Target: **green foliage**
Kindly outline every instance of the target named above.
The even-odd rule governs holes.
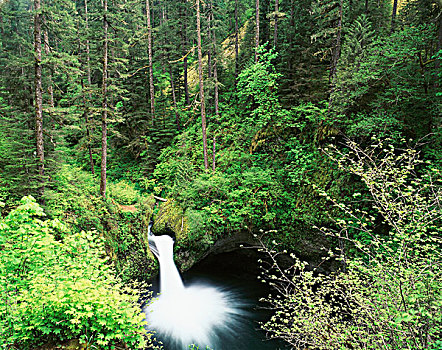
[[[359,137],[375,135],[386,137],[394,135],[398,138],[405,135],[415,138],[422,137],[433,131],[433,125],[437,124],[440,102],[436,97],[437,89],[435,70],[436,66],[426,56],[427,48],[432,46],[434,28],[433,24],[423,24],[416,26],[403,28],[388,36],[376,36],[373,29],[373,25],[366,16],[361,16],[350,26],[341,57],[336,89],[333,95],[334,102],[333,111],[339,115],[339,121],[341,125],[350,135]]]
[[[66,235],[68,227],[57,220],[44,219],[45,214],[32,197],[24,197],[21,205],[0,221],[0,245],[3,252],[0,259],[2,301],[0,305],[0,315],[1,347],[13,346],[22,349],[30,349],[47,341],[58,342],[79,337],[81,342],[100,348],[106,348],[123,342],[133,348],[144,348],[147,339],[143,321],[144,316],[138,306],[139,291],[124,285],[116,277],[104,254],[103,240],[93,232],[87,233],[83,232],[68,236],[62,241],[54,240],[56,235]]]
[[[253,167],[241,172],[236,172],[227,177],[216,174],[199,176],[182,194],[185,200],[184,204],[190,212],[199,211],[202,216],[199,220],[198,230],[192,230],[194,235],[204,236],[204,232],[212,232],[216,238],[222,233],[247,229],[264,226],[275,219],[279,205],[283,205],[282,198],[278,198],[283,190],[275,180],[271,170],[264,170],[257,167]]]
[[[254,130],[263,128],[273,119],[279,119],[284,111],[281,107],[277,95],[278,87],[277,80],[281,75],[277,73],[272,62],[278,55],[271,50],[267,51],[261,46],[258,50],[258,61],[242,71],[238,78],[238,91],[237,95],[238,101],[238,108],[244,112],[244,115],[239,114],[241,119],[240,123]]]
[[[238,84],[238,103],[223,115],[220,126],[211,126],[210,132],[219,135],[217,139],[222,148],[218,150],[216,162],[217,171],[210,173],[201,172],[200,147],[201,138],[198,126],[190,127],[177,138],[175,145],[166,149],[163,153],[154,174],[168,194],[177,199],[180,206],[184,208],[190,228],[186,242],[200,242],[203,246],[213,243],[215,239],[230,232],[236,232],[275,224],[282,221],[288,197],[283,186],[278,180],[275,170],[265,165],[265,155],[255,151],[263,146],[262,139],[272,126],[282,121],[289,112],[280,105],[277,95],[277,74],[271,61],[276,55],[261,48],[259,62],[252,64],[240,74]],[[240,139],[239,143],[237,137],[233,138],[232,129]]]
[[[31,133],[26,128],[26,123],[20,121],[19,115],[9,118],[2,116],[2,109],[0,106],[0,168],[2,169],[0,177],[0,197],[7,203],[8,207],[13,207],[24,194],[34,193],[36,190],[35,178],[36,179],[35,163],[32,155],[30,151],[31,147]]]
[[[126,208],[123,206],[115,206],[109,203],[107,211],[101,214],[104,230],[103,234],[105,238],[107,252],[115,264],[117,272],[124,282],[129,282],[134,280],[143,281],[149,280],[157,270],[157,264],[147,248],[147,225],[152,214],[152,208],[154,204],[153,198],[142,198],[135,208]]]
[[[122,180],[116,183],[108,183],[109,196],[117,202],[117,203],[125,205],[130,205],[136,203],[138,200],[139,192],[135,190],[135,185],[126,181]]]
[[[161,196],[175,198],[179,206],[183,208],[188,221],[189,230],[182,243],[189,249],[202,248],[212,244],[217,239],[236,232],[261,229],[279,229],[270,235],[270,240],[276,237],[288,247],[295,249],[301,234],[294,227],[303,227],[326,220],[319,205],[314,200],[320,200],[311,187],[313,183],[326,185],[336,173],[335,169],[327,170],[329,164],[319,150],[318,144],[338,132],[326,118],[325,109],[309,103],[299,105],[289,110],[280,105],[278,94],[278,75],[272,62],[277,54],[260,47],[259,62],[253,63],[239,74],[237,100],[230,106],[224,106],[218,125],[210,125],[209,133],[216,136],[216,168],[214,172],[207,173],[203,171],[200,161],[202,154],[199,124],[190,126],[175,139],[174,145],[165,149],[155,170],[150,190]],[[305,236],[310,234],[306,229]]]
[[[68,224],[73,232],[96,231],[104,238],[106,251],[111,258],[119,275],[125,282],[131,279],[144,280],[148,279],[155,269],[153,258],[149,256],[144,238],[147,228],[146,223],[151,215],[154,202],[153,198],[144,196],[136,190],[134,185],[124,180],[116,184],[110,183],[110,200],[104,202],[98,193],[98,183],[92,175],[79,168],[65,164],[54,177],[54,185],[47,189],[45,194],[47,213],[52,217],[57,218]],[[128,207],[123,204],[137,204]]]
[[[232,165],[230,174],[225,175],[217,172],[212,174],[200,174],[189,182],[177,184],[173,191],[181,206],[185,208],[190,228],[187,238],[191,242],[201,240],[208,242],[230,231],[238,231],[266,224],[274,220],[276,215],[275,209],[284,204],[277,194],[282,194],[283,190],[274,179],[274,174],[269,170],[264,170],[258,167],[254,167],[241,171]]]
[[[267,299],[275,309],[274,317],[262,327],[276,337],[283,338],[296,348],[313,347],[321,349],[401,349],[405,348],[414,349],[436,348],[442,327],[442,318],[440,312],[442,305],[442,268],[440,258],[441,250],[439,244],[441,233],[440,227],[441,209],[439,201],[441,190],[441,174],[430,167],[424,167],[415,149],[397,150],[387,141],[378,143],[367,149],[362,149],[353,142],[349,142],[347,151],[341,151],[334,147],[329,152],[342,169],[361,177],[371,196],[371,207],[377,215],[377,219],[368,208],[362,210],[349,203],[337,201],[326,192],[320,191],[330,203],[341,212],[341,217],[334,220],[334,226],[320,229],[322,233],[341,242],[340,249],[330,252],[329,258],[340,260],[342,268],[326,275],[297,260],[292,270],[279,270],[277,274],[268,271],[266,280],[278,290],[278,296]],[[375,224],[379,219],[389,228],[389,233],[381,234]],[[267,250],[273,258],[276,252]],[[351,255],[347,255],[350,248],[355,252]],[[355,198],[361,195],[355,192]]]
[[[193,344],[192,344],[187,347],[191,350],[199,350],[200,348],[200,346]],[[207,347],[206,345],[205,350],[211,350],[211,349],[208,345]]]
[[[92,176],[79,168],[65,164],[60,169],[54,177],[53,187],[46,190],[45,197],[48,215],[61,219],[73,229],[77,232],[95,230],[102,231],[103,227],[101,221],[100,216],[105,210],[103,201],[98,197],[99,185]]]

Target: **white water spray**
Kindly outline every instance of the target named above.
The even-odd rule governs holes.
[[[237,323],[237,319],[241,313],[238,303],[234,299],[232,294],[219,288],[203,284],[193,284],[185,287],[173,260],[173,239],[168,235],[159,236],[149,235],[149,245],[152,251],[158,258],[160,266],[160,296],[149,304],[145,310],[149,328],[157,332],[160,336],[172,341],[178,349],[188,349],[189,344],[198,344],[201,350],[208,346],[212,348],[219,348],[220,335],[224,336],[233,336]]]

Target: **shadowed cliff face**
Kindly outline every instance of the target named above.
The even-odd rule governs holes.
[[[157,236],[167,235],[173,238],[175,242],[174,249],[174,260],[180,272],[187,271],[202,262],[214,259],[224,266],[234,260],[233,266],[249,266],[246,272],[255,278],[259,272],[256,267],[258,259],[262,258],[257,248],[261,245],[254,232],[246,230],[228,233],[214,241],[210,233],[206,235],[194,235],[184,212],[173,199],[169,199],[161,204],[159,212],[153,216],[156,223],[151,223],[151,233]],[[291,247],[289,251],[313,266],[320,265],[324,272],[334,269],[334,263],[322,264],[322,258],[327,250],[331,247],[330,241],[324,236],[311,230],[307,231],[299,226],[299,233],[289,242],[284,242]],[[288,254],[281,254],[279,258],[283,267],[291,265],[293,261]],[[267,233],[261,233],[266,241]],[[149,239],[145,239],[146,245]]]
[[[180,271],[186,271],[190,269],[196,264],[209,256],[241,250],[241,246],[250,247],[258,247],[259,243],[254,234],[260,234],[258,228],[232,232],[225,232],[221,237],[217,236],[212,232],[202,233],[195,229],[192,217],[187,217],[186,212],[175,199],[170,198],[158,203],[159,209],[157,213],[148,218],[156,220],[151,229],[154,235],[169,235],[175,240],[174,253],[174,259]],[[260,233],[265,236],[263,240],[269,235],[278,242],[283,242],[284,248],[297,256],[312,265],[319,265],[325,253],[331,246],[330,241],[324,236],[317,232],[302,225],[296,226],[295,222],[293,230],[298,233],[289,237],[282,232]],[[237,257],[254,254],[238,252]],[[291,260],[285,255],[286,264],[290,264]],[[332,269],[334,266],[326,266],[325,270]],[[148,240],[145,236],[145,243],[148,244]],[[256,259],[260,258],[255,254]]]
[[[175,260],[180,271],[186,271],[206,261],[210,261],[214,259],[219,261],[221,265],[229,264],[234,260],[233,266],[253,266],[257,265],[258,259],[263,258],[262,254],[258,252],[259,242],[253,234],[247,231],[243,231],[220,239],[216,241],[211,245],[204,244],[198,245],[198,241],[195,246],[183,245],[180,246],[179,241],[175,253]],[[322,258],[327,250],[323,250],[330,248],[331,244],[325,237],[318,234],[300,234],[293,252],[302,260],[314,266],[318,265],[322,262]],[[280,254],[282,266],[290,266],[293,261],[288,254]],[[335,262],[321,265],[325,271],[332,270],[335,268]],[[256,266],[254,269],[256,273]],[[224,256],[229,258],[223,258]]]

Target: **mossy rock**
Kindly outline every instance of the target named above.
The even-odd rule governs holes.
[[[155,234],[159,234],[168,230],[173,231],[177,242],[181,242],[187,239],[189,229],[187,220],[185,216],[182,208],[177,204],[175,200],[170,199],[160,204],[160,209],[157,215],[153,217],[154,221],[154,225],[152,229]],[[147,236],[146,239],[147,242]]]

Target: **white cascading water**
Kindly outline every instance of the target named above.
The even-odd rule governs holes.
[[[149,245],[159,261],[160,269],[160,295],[149,303],[145,310],[149,329],[156,331],[160,338],[166,338],[175,345],[176,349],[188,349],[189,344],[197,344],[201,350],[207,347],[219,349],[220,335],[227,336],[230,332],[233,336],[234,323],[242,311],[230,292],[209,285],[199,284],[184,285],[173,259],[173,239],[168,235],[159,236],[149,235]]]

